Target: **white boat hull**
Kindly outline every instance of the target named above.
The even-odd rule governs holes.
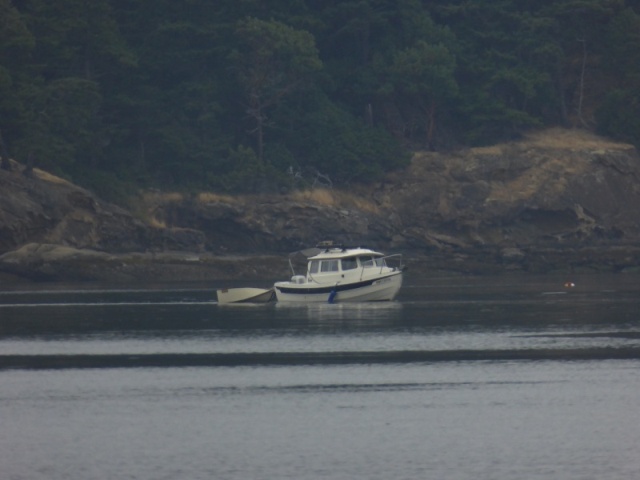
[[[372,302],[377,301],[390,301],[395,299],[402,285],[402,272],[398,271],[385,276],[356,282],[331,285],[327,285],[308,283],[298,284],[290,282],[276,282],[274,286],[277,302],[314,303]]]
[[[232,288],[228,289],[220,289],[216,291],[218,303],[220,305],[236,303],[266,303],[273,300],[273,289],[249,288]]]

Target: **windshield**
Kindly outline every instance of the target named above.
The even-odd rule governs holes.
[[[348,258],[342,259],[342,269],[343,271],[347,270],[351,270],[357,268],[357,262],[355,257],[350,257],[352,258]]]
[[[360,258],[360,263],[363,268],[368,268],[376,266],[379,267],[384,267],[386,264],[384,258],[381,257],[363,256],[358,258]]]

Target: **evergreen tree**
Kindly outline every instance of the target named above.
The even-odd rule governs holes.
[[[610,89],[606,94],[596,111],[597,129],[601,133],[630,142],[640,147],[640,14],[630,8],[626,8],[618,13],[607,26],[604,47],[607,54],[603,59],[603,67],[609,81]]]
[[[441,148],[454,144],[484,144],[514,136],[532,127],[561,123],[596,128],[601,132],[639,143],[640,95],[640,3],[636,0],[430,0],[329,0],[317,3],[306,0],[188,0],[0,0],[0,131],[4,140],[3,165],[7,167],[9,153],[19,159],[35,159],[39,165],[94,186],[110,187],[120,181],[179,188],[260,189],[286,185],[285,171],[292,169],[330,176],[334,184],[370,180],[407,162],[400,143],[413,148]]]
[[[7,142],[14,141],[22,135],[28,127],[25,123],[24,118],[25,106],[23,102],[23,92],[28,89],[31,82],[29,71],[25,64],[35,45],[35,39],[24,22],[20,13],[12,4],[11,0],[0,0],[0,133],[2,168],[9,169],[9,162],[10,148]]]
[[[282,102],[289,94],[302,87],[310,81],[311,75],[322,68],[313,37],[309,32],[294,29],[277,21],[265,21],[250,17],[239,22],[237,28],[238,47],[232,54],[232,59],[235,64],[238,78],[244,89],[247,103],[246,112],[254,122],[258,157],[262,161],[264,157],[264,132],[268,120],[267,113],[269,108]]]
[[[30,80],[21,93],[23,104],[22,119],[27,126],[16,143],[16,148],[23,158],[35,156],[40,164],[47,168],[62,170],[69,174],[82,169],[94,169],[104,157],[104,145],[109,141],[109,132],[102,118],[102,106],[105,90],[113,75],[116,66],[128,60],[128,51],[120,36],[108,0],[61,0],[54,2],[42,0],[25,0],[18,3],[24,22],[37,40],[28,67]]]
[[[599,102],[606,93],[606,83],[601,76],[601,69],[604,58],[610,54],[603,49],[607,25],[623,6],[625,0],[559,0],[540,8],[541,14],[554,21],[553,39],[562,56],[555,77],[560,94],[562,116],[565,124],[594,127],[593,106]]]
[[[460,87],[460,98],[457,123],[463,130],[459,131],[470,143],[486,143],[513,135],[525,129],[541,124],[548,114],[548,106],[555,95],[551,74],[558,64],[559,50],[549,38],[553,23],[538,12],[539,2],[504,0],[480,0],[475,2],[457,1],[441,1],[432,7],[432,12],[437,21],[452,25],[458,42],[458,52],[456,78]]]
[[[219,160],[233,143],[233,135],[222,126],[226,123],[231,126],[235,124],[231,117],[225,118],[227,111],[226,99],[231,96],[227,90],[229,67],[224,60],[230,47],[223,44],[225,39],[231,38],[233,17],[227,11],[228,2],[192,1],[187,5],[166,0],[118,0],[119,23],[125,38],[132,47],[138,60],[137,64],[118,88],[117,102],[113,107],[114,115],[118,115],[119,132],[118,157],[131,160],[123,168],[138,179],[166,186],[188,185],[203,188],[210,171],[219,168]]]

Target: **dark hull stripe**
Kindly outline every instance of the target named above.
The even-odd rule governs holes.
[[[335,285],[326,287],[308,288],[300,288],[276,286],[275,288],[282,293],[293,294],[327,294],[333,292],[331,291],[339,292],[356,289],[372,285],[375,282],[401,274],[398,272],[385,276],[370,280],[340,285]]]

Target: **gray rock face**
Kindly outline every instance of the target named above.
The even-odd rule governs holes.
[[[31,242],[62,245],[81,249],[88,248],[108,252],[123,252],[172,249],[201,250],[204,245],[204,235],[199,231],[187,229],[166,229],[154,228],[137,219],[128,212],[114,205],[101,201],[88,191],[59,178],[36,169],[31,177],[23,175],[18,164],[13,163],[14,168],[11,172],[0,171],[0,254],[14,249]]]
[[[638,242],[640,232],[640,210],[636,207],[640,198],[640,160],[635,149],[629,145],[610,143],[585,134],[559,131],[513,144],[469,151],[454,155],[428,154],[417,155],[408,171],[396,174],[379,194],[380,201],[397,211],[406,229],[401,233],[406,242],[417,246],[424,243],[441,244],[443,236],[454,239],[457,245],[495,245],[500,247],[565,246],[571,248],[590,245],[607,245]]]
[[[348,243],[370,242],[374,240],[379,243],[381,235],[376,233],[378,222],[383,230],[390,230],[379,216],[365,212],[351,205],[336,205],[335,196],[340,196],[340,192],[323,192],[323,199],[311,196],[238,197],[214,202],[180,203],[168,203],[157,209],[164,218],[173,218],[173,226],[195,228],[206,234],[208,250],[219,253],[251,253],[288,252],[314,245],[320,240],[328,238]]]
[[[371,187],[354,189],[353,193],[326,191],[323,196],[305,195],[269,197],[238,197],[194,204],[168,203],[160,207],[164,218],[173,218],[176,226],[196,228],[206,233],[209,248],[237,251],[287,249],[313,243],[323,238],[376,244],[381,248],[458,248],[493,245],[501,249],[529,247],[608,245],[637,242],[640,238],[640,160],[633,146],[608,142],[585,133],[557,130],[516,143],[449,154],[417,153],[408,169],[389,176],[385,181]]]
[[[156,253],[152,252],[142,253],[131,252],[110,254],[89,249],[81,249],[49,244],[31,243],[0,256],[0,272],[20,278],[38,281],[104,281],[118,283],[153,282],[173,282],[182,280],[207,281],[238,278],[262,282],[261,285],[270,286],[275,279],[287,278],[288,266],[285,260],[279,257],[263,256],[240,257],[236,256],[216,256],[204,253],[176,252]]]

